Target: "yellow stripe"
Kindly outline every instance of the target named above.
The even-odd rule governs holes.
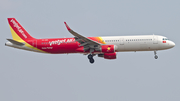
[[[13,40],[18,41],[22,40],[16,33],[12,28],[10,25],[9,25],[13,39]]]
[[[16,41],[25,43],[25,46],[30,48],[44,53],[49,53],[44,51],[43,51],[35,47],[34,47],[26,42],[20,38],[12,28],[9,24],[11,32],[13,39],[14,40]]]
[[[105,42],[106,41],[101,38],[103,37],[99,37],[102,43],[104,44],[106,44]],[[103,41],[103,42],[102,42],[102,41]]]

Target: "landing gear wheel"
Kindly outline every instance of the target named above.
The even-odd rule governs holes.
[[[94,63],[93,55],[91,53],[90,55],[89,53],[88,58],[90,62],[90,63]]]
[[[158,56],[156,54],[154,58],[157,59],[158,59]]]
[[[94,59],[92,58],[88,60],[91,62],[89,63],[94,63]]]
[[[92,59],[93,57],[93,55],[89,54],[88,57],[88,59]]]
[[[156,54],[157,54],[155,50],[154,52],[154,56],[155,55],[154,58],[157,59],[158,59],[158,56]]]

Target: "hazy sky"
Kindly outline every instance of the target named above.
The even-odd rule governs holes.
[[[0,101],[180,101],[180,49],[179,45],[180,41],[180,0],[97,0],[18,0],[0,0],[0,32],[1,30],[0,45],[1,49],[0,56]],[[67,30],[63,22],[66,21],[73,30],[85,36],[110,36],[133,35],[144,35],[153,34],[165,36],[176,43],[176,46],[172,49],[157,52],[159,58],[155,61],[153,52],[124,52],[118,53],[116,60],[106,60],[95,56],[95,63],[91,65],[85,55],[78,54],[60,55],[62,54],[53,55],[36,53],[17,49],[5,46],[6,38],[12,38],[7,20],[8,17],[15,17],[32,36],[36,38],[48,38],[73,37]]]

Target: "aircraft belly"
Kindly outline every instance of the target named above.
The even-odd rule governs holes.
[[[148,50],[148,45],[146,44],[140,44],[140,49],[139,50],[141,51]]]
[[[138,51],[140,49],[140,45],[137,43],[127,43],[125,46],[125,51]]]
[[[158,44],[154,44],[149,42],[142,42],[132,43],[128,42],[124,45],[124,51],[145,51],[158,50],[159,45]],[[119,50],[122,51],[123,51],[123,50]]]
[[[125,49],[125,45],[117,45],[118,47],[118,51],[124,51]]]

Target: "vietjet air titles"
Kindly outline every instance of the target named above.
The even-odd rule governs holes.
[[[171,41],[166,37],[158,35],[148,35],[128,36],[117,36],[97,37],[85,37],[75,32],[64,22],[67,29],[74,37],[70,38],[60,38],[42,39],[38,39],[34,38],[28,34],[28,33],[18,22],[15,18],[8,18],[8,21],[13,39],[6,39],[9,41],[4,44],[8,46],[20,49],[31,51],[43,53],[56,54],[77,53],[86,54],[90,62],[90,63],[94,63],[94,61],[93,57],[96,55],[105,59],[116,59],[116,52],[137,51],[153,51],[156,59],[158,58],[157,53],[156,51],[161,50],[169,49],[174,47],[175,43]]]

